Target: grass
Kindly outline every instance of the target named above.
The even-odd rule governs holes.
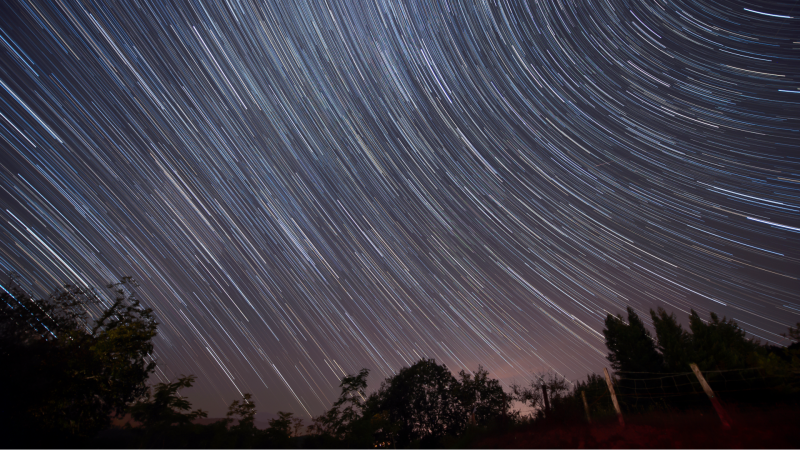
[[[606,418],[589,424],[584,421],[551,421],[543,420],[504,431],[488,431],[482,436],[477,436],[465,447],[470,448],[800,448],[800,408],[793,406],[779,406],[770,408],[738,407],[725,405],[733,423],[731,429],[725,430],[716,414],[712,410],[665,413],[649,413],[626,417],[626,426],[622,429],[615,418]]]

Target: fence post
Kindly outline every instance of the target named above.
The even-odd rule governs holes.
[[[725,429],[731,429],[730,420],[726,413],[710,386],[706,381],[698,367],[695,363],[690,363],[690,367],[698,379],[703,389],[712,403]]]
[[[589,407],[586,399],[585,392],[586,391],[581,391],[581,394],[586,415],[587,420],[591,425],[591,420],[590,416]]]
[[[625,427],[625,423],[623,417],[615,392],[612,381],[609,375],[607,368],[604,367],[604,373],[607,384],[612,400],[614,406],[618,416],[619,423],[621,427]]]

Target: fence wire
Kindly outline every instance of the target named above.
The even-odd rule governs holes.
[[[653,372],[629,372],[619,371],[611,378],[615,394],[622,409],[623,415],[656,412],[675,414],[690,410],[713,410],[712,403],[694,372],[657,373]],[[773,370],[761,367],[754,368],[701,371],[702,375],[713,391],[715,397],[725,404],[732,405],[771,406],[784,402],[800,402],[800,377],[790,370]],[[577,382],[574,392],[550,396],[551,411],[545,415],[556,418],[581,418],[585,420],[587,412],[591,419],[616,416],[606,379],[601,376],[593,375],[585,381]],[[583,395],[587,401],[584,406]]]
[[[670,373],[635,372],[616,372],[613,382],[616,394],[624,409],[633,410],[708,407],[708,399],[697,376],[692,372]],[[770,373],[762,368],[746,368],[742,369],[716,370],[703,371],[702,374],[716,396],[725,401],[741,403],[753,403],[774,401],[781,393],[794,390],[797,384],[797,377],[790,373]]]

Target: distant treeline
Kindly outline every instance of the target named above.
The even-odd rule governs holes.
[[[457,375],[431,359],[423,359],[385,379],[371,394],[367,390],[368,369],[341,379],[339,399],[307,427],[290,413],[280,412],[264,431],[255,426],[256,405],[249,393],[231,403],[226,418],[206,426],[192,422],[208,414],[196,409],[178,391],[193,384],[195,376],[184,376],[170,383],[146,384],[156,365],[151,356],[158,325],[151,309],[142,307],[131,290],[133,282],[129,277],[108,286],[112,300],[104,300],[95,290],[69,285],[56,290],[48,299],[32,299],[12,276],[0,289],[0,382],[7,392],[0,406],[0,421],[6,431],[3,436],[5,447],[239,448],[422,448],[462,446],[477,430],[500,429],[526,423],[601,418],[614,415],[605,375],[593,374],[575,384],[551,373],[534,375],[528,385],[512,385],[509,394],[480,365],[474,372],[462,371]],[[655,337],[650,333],[633,309],[628,308],[628,318],[608,315],[604,331],[613,380],[625,413],[661,408],[698,408],[698,384],[688,365],[694,362],[714,386],[722,386],[724,400],[741,402],[796,401],[800,371],[799,329],[791,328],[786,336],[794,342],[790,347],[767,346],[748,338],[738,324],[712,314],[707,322],[692,310],[687,331],[665,310],[650,311]],[[113,429],[112,418],[128,414],[140,425]],[[535,412],[525,417],[512,409],[512,401],[522,402]]]

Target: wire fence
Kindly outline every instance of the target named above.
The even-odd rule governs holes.
[[[673,373],[631,372],[616,372],[611,379],[615,394],[623,414],[634,414],[650,412],[676,413],[682,410],[712,410],[712,401],[694,371]],[[784,371],[772,371],[759,367],[741,369],[701,371],[701,375],[708,384],[716,401],[721,401],[725,404],[750,405],[773,405],[779,402],[800,400],[800,377],[795,373]],[[598,418],[617,415],[608,386],[603,377],[596,377],[578,386],[574,394],[554,400],[564,413],[551,412],[557,414]]]
[[[645,410],[699,408],[710,407],[709,396],[705,391],[697,375],[693,372],[670,373],[616,372],[613,382],[616,393],[623,408],[629,411]],[[791,373],[771,373],[760,367],[724,370],[708,370],[702,372],[702,376],[711,388],[713,395],[723,401],[734,403],[745,403],[752,404],[773,402],[779,397],[796,390],[797,378]]]

